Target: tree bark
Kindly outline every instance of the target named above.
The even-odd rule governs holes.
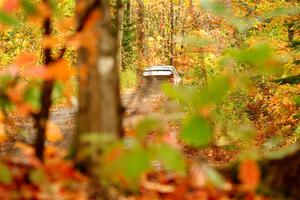
[[[46,127],[47,121],[49,117],[50,109],[52,102],[51,96],[52,96],[53,85],[53,81],[51,80],[47,80],[43,82],[41,100],[40,98],[41,105],[41,109],[38,114],[34,116],[35,120],[35,126],[37,130],[37,134],[35,144],[35,153],[38,159],[39,158],[42,162],[44,159],[45,139],[46,131]],[[44,31],[43,36],[48,38],[51,34],[51,20],[49,16],[47,19],[44,19],[43,27]],[[51,55],[51,49],[49,48],[45,48],[44,51],[44,62],[45,66],[47,66],[53,61]],[[48,3],[48,0],[44,0],[44,3]]]
[[[169,64],[173,66],[174,66],[174,34],[175,28],[174,11],[174,7],[173,0],[170,0],[170,43],[169,45],[170,51]]]
[[[118,68],[120,71],[122,70],[124,66],[123,67],[122,56],[122,50],[123,32],[123,25],[124,9],[122,0],[117,0],[117,18],[116,25],[118,33],[118,40],[119,44],[118,45],[117,62]]]
[[[137,43],[139,50],[141,59],[145,59],[146,46],[145,45],[145,31],[144,16],[144,12],[145,8],[143,0],[137,0],[138,6],[138,15],[137,32]]]
[[[109,0],[95,0],[94,11],[100,11],[101,17],[91,31],[95,31],[99,36],[94,43],[97,48],[96,56],[91,53],[88,49],[82,48],[79,51],[79,59],[78,57],[79,70],[87,70],[87,76],[79,78],[79,108],[77,120],[78,125],[73,148],[73,155],[78,155],[83,147],[85,146],[81,140],[81,136],[88,133],[111,134],[117,137],[122,137],[122,108],[120,99],[119,78],[119,67],[117,55],[119,50],[118,31],[112,27],[112,18],[110,10],[110,4]],[[89,168],[90,160],[87,160],[84,164]],[[96,60],[91,61],[90,58],[95,56]]]

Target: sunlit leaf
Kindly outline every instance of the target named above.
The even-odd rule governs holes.
[[[208,121],[207,121],[203,118],[197,115],[194,115],[189,118],[188,118],[184,124],[180,137],[186,144],[196,147],[204,147],[210,143],[212,139],[212,129]]]

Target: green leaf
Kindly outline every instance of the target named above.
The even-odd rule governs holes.
[[[205,170],[208,177],[211,183],[217,187],[221,189],[225,188],[226,184],[226,182],[222,175],[216,170],[210,167],[206,166],[205,168],[204,166],[204,170]]]
[[[199,48],[204,47],[212,43],[212,41],[198,37],[194,36],[185,36],[181,38],[181,43],[187,45],[191,47],[197,47]]]
[[[153,118],[147,117],[149,118],[145,118],[140,122],[138,124],[136,129],[138,137],[142,137],[144,136],[152,131],[159,131],[161,128],[161,123],[158,118]]]
[[[229,78],[224,76],[218,76],[220,77],[215,77],[210,83],[206,89],[195,99],[193,99],[197,101],[195,103],[199,105],[203,105],[213,103],[220,103],[224,98],[227,94],[230,88],[229,82]]]
[[[186,121],[181,132],[180,137],[186,144],[196,147],[204,147],[208,145],[211,142],[212,138],[212,129],[209,123],[203,118],[197,115],[193,115]]]
[[[37,10],[34,4],[29,0],[22,0],[21,3],[21,5],[26,14],[32,15],[37,14]]]
[[[300,96],[296,96],[295,99],[295,103],[297,107],[300,107]]]
[[[145,149],[141,148],[136,148],[132,150],[125,152],[125,154],[120,158],[119,163],[118,161],[120,167],[119,170],[121,170],[125,176],[127,178],[134,183],[136,183],[140,178],[142,173],[149,169],[150,169],[150,157],[148,153]]]
[[[295,133],[298,139],[299,137],[300,139],[300,124],[298,124],[297,129],[296,127]]]
[[[27,88],[24,94],[24,100],[29,103],[35,108],[39,108],[40,106],[40,98],[41,94],[40,92],[40,88],[39,88],[36,86],[32,86],[28,88]]]
[[[0,11],[0,23],[12,26],[19,27],[21,25],[20,22],[6,13],[2,11]]]
[[[46,177],[45,178],[45,174],[43,170],[39,169],[34,169],[36,170],[32,170],[29,175],[29,178],[31,182],[37,185],[38,185],[44,182]]]
[[[161,161],[166,168],[166,169],[173,170],[181,172],[184,172],[186,167],[183,156],[178,150],[171,147],[167,145],[161,145],[157,147],[156,152],[156,158]]]
[[[300,8],[298,7],[289,8],[287,7],[280,7],[282,8],[277,8],[270,12],[265,15],[267,18],[274,17],[288,16],[299,15],[300,13]]]
[[[63,94],[64,86],[61,82],[57,81],[54,83],[52,95],[52,99],[55,101],[61,99],[59,98],[63,97]]]
[[[201,7],[205,10],[213,13],[214,14],[221,16],[226,16],[231,15],[232,11],[223,4],[218,2],[214,2],[207,0],[200,0]]]
[[[281,159],[297,151],[298,150],[298,146],[296,145],[290,145],[290,146],[282,148],[278,150],[269,152],[265,154],[265,157],[268,159]]]
[[[10,184],[12,181],[12,176],[10,172],[10,171],[7,166],[1,163],[0,164],[0,182],[1,182],[5,184]]]
[[[183,86],[179,86],[175,87],[170,85],[171,84],[163,84],[162,87],[163,92],[170,98],[178,101],[183,104],[191,104],[191,100],[194,99],[195,99],[196,96],[199,96],[200,92],[198,89],[191,87]]]

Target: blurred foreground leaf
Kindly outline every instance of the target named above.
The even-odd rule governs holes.
[[[212,138],[212,129],[208,121],[201,117],[197,115],[193,115],[186,121],[183,127],[183,129],[180,135],[180,137],[185,143],[194,147],[204,147],[208,145],[211,142]]]
[[[18,27],[21,25],[20,22],[6,13],[2,11],[0,11],[0,23],[7,25]]]
[[[0,182],[5,183],[3,184],[7,184],[11,183],[12,180],[12,176],[9,169],[8,168],[8,167],[1,163],[0,164]]]
[[[275,151],[271,151],[266,153],[265,156],[268,159],[281,159],[295,152],[299,149],[297,145],[295,144],[293,145],[291,145],[287,147],[285,147]]]
[[[206,171],[207,176],[212,184],[221,189],[224,189],[226,186],[226,182],[222,175],[216,170],[210,167],[206,166],[205,168],[204,166],[205,173]]]
[[[167,145],[160,145],[162,146],[155,147],[156,158],[161,161],[166,168],[166,169],[170,170],[174,170],[180,172],[184,172],[186,167],[185,164],[183,156],[180,151],[171,147]]]

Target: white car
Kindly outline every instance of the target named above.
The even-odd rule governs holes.
[[[173,85],[177,85],[181,82],[181,78],[178,73],[174,66],[168,66],[170,65],[163,66],[165,65],[161,65],[157,66],[153,66],[147,67],[143,70],[141,74],[140,81],[141,86],[146,86],[148,87],[155,86],[159,85],[164,82],[168,82],[172,84]]]

